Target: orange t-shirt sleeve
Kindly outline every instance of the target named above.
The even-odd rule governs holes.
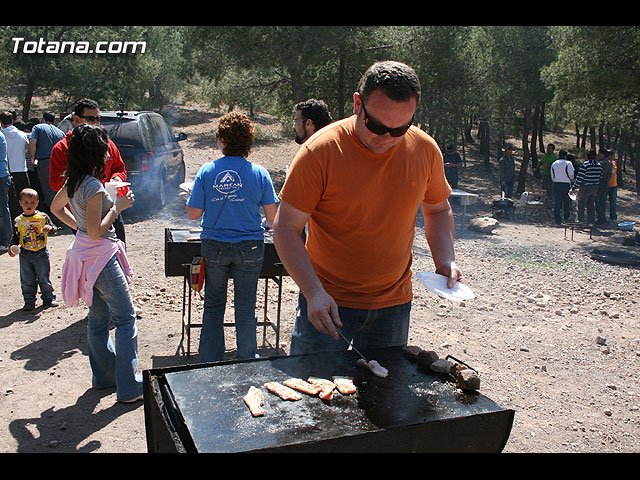
[[[304,144],[295,157],[291,165],[287,174],[287,179],[291,178],[294,179],[285,183],[279,195],[280,199],[285,201],[295,208],[307,214],[311,214],[322,197],[325,183],[325,176],[323,171],[322,162],[315,156],[306,150]]]

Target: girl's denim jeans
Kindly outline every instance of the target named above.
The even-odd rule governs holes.
[[[257,350],[256,333],[257,320],[255,310],[257,286],[264,259],[264,240],[249,240],[232,243],[203,239],[201,249],[202,255],[205,259],[206,275],[204,287],[204,311],[199,346],[200,359],[205,362],[221,361],[225,352],[224,330],[224,320],[227,297],[228,279],[233,278],[234,294],[234,315],[236,334],[237,358],[254,358]]]
[[[92,304],[89,308],[88,321],[88,346],[89,358],[93,376],[92,383],[94,388],[117,387],[117,401],[129,401],[141,395],[143,388],[141,375],[136,374],[137,366],[137,334],[136,315],[127,280],[115,256],[109,260],[94,284]],[[109,331],[110,319],[115,327],[115,346],[112,341]]]

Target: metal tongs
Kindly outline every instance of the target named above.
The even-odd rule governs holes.
[[[340,329],[336,329],[338,333],[351,347],[364,361],[368,363],[368,361],[364,355],[359,351],[356,348],[353,344],[353,342],[348,340],[341,331]]]
[[[388,375],[388,370],[382,366],[375,360],[368,361],[366,357],[354,346],[352,341],[349,341],[339,329],[336,329],[338,333],[351,347],[354,352],[361,357],[356,363],[360,366],[371,371],[375,375],[382,378],[386,378]]]

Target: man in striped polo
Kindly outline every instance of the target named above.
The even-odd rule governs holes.
[[[597,162],[595,149],[587,152],[587,160],[580,166],[572,191],[578,190],[578,222],[584,223],[584,211],[586,206],[587,214],[587,224],[594,224],[596,212],[596,195],[602,174],[602,166]]]

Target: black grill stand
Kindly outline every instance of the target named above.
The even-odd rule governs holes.
[[[276,336],[275,347],[276,352],[279,352],[279,341],[282,298],[283,278],[286,273],[281,263],[276,263],[270,268],[271,272],[268,274],[262,271],[259,278],[264,279],[264,291],[263,320],[257,322],[257,326],[263,326],[263,336],[262,347],[266,346],[266,339],[267,327],[271,327],[274,331]],[[191,328],[202,328],[202,323],[193,323],[191,320],[193,291],[189,274],[185,274],[183,284],[182,321],[182,327],[181,340],[179,348],[188,356],[192,353],[190,351],[191,339]],[[278,288],[277,299],[276,316],[275,323],[269,318],[269,282],[270,280],[276,283]],[[236,322],[224,322],[223,327],[234,327]],[[182,264],[186,271],[189,271],[190,264]],[[186,352],[184,346],[185,334],[186,334],[187,343]]]

